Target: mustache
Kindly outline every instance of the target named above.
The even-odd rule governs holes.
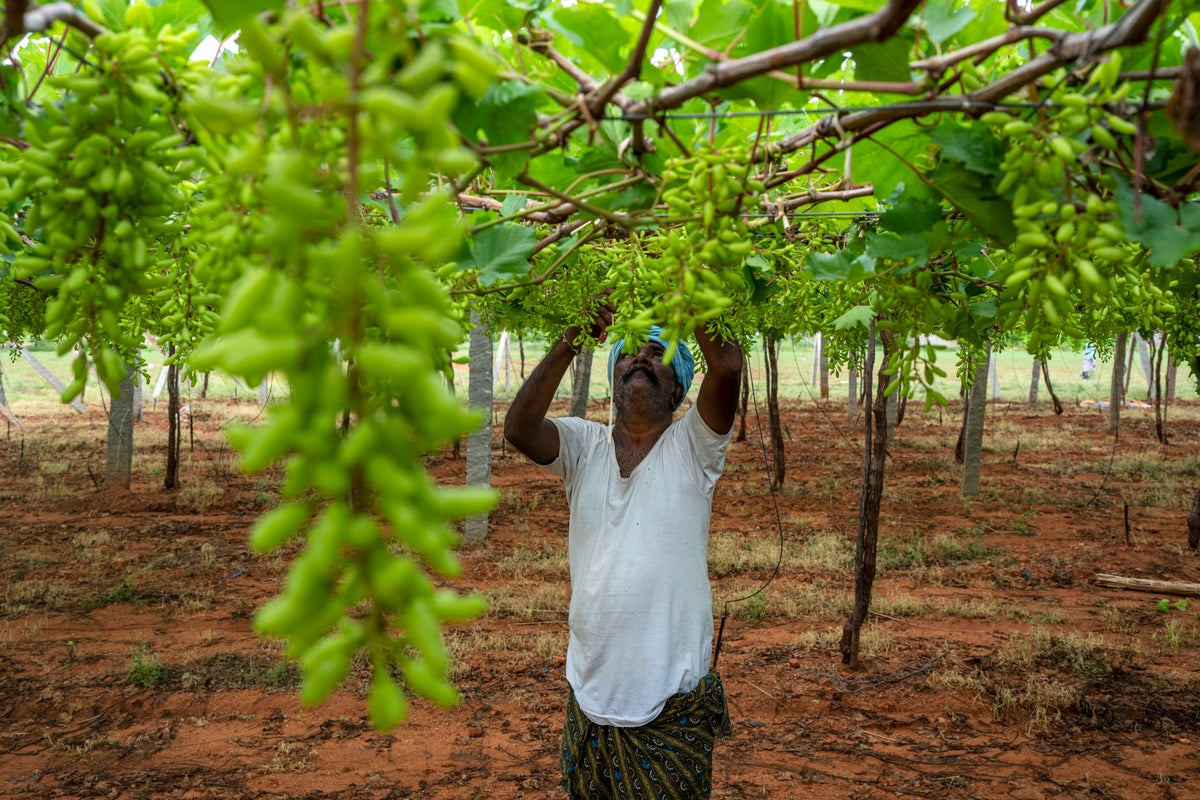
[[[633,373],[640,371],[646,374],[654,385],[657,386],[660,384],[660,377],[649,367],[644,365],[636,364],[627,369],[621,376],[621,381],[626,382]]]

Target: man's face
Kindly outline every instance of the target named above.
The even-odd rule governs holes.
[[[664,347],[657,342],[648,341],[632,354],[621,352],[614,365],[614,397],[618,407],[629,406],[636,401],[648,404],[647,409],[663,407],[668,413],[675,408],[682,387],[678,385],[673,367],[663,364]]]

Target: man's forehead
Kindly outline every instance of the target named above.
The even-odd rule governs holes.
[[[648,348],[652,350],[665,351],[665,346],[660,342],[652,340],[648,340],[643,343],[639,349],[643,349]],[[619,353],[618,358],[631,357],[638,351],[631,353],[622,349]]]

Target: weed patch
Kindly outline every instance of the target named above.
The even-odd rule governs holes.
[[[168,669],[165,663],[155,654],[151,652],[148,645],[142,645],[131,652],[131,664],[126,674],[127,680],[134,685],[146,688],[157,688],[166,681],[168,674]]]

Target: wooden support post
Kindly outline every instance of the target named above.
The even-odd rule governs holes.
[[[7,400],[4,389],[3,382],[3,377],[0,373],[0,415],[10,422],[10,431],[12,424],[19,428],[23,428],[23,425],[11,410],[7,407]]]
[[[1001,400],[1000,382],[998,376],[998,371],[995,353],[989,349],[989,377],[991,385],[991,399],[997,402]]]
[[[131,484],[134,439],[133,434],[134,411],[133,402],[134,388],[133,371],[127,365],[125,378],[120,382],[117,392],[111,395],[106,446],[106,465],[105,482],[106,486],[116,486],[129,489]]]
[[[848,370],[848,385],[847,408],[848,419],[853,420],[856,418],[858,411],[858,372],[854,369]]]
[[[1194,551],[1200,549],[1200,490],[1198,490],[1193,499],[1192,505],[1187,516],[1188,534],[1188,541],[1190,548]]]
[[[492,341],[490,332],[485,329],[477,312],[472,310],[469,346],[470,366],[468,382],[468,405],[484,413],[482,424],[467,438],[466,482],[468,486],[481,487],[491,486],[491,458],[494,385],[490,372],[492,367]],[[464,520],[464,541],[468,543],[479,543],[487,538],[489,527],[489,517],[487,512],[469,517]]]

